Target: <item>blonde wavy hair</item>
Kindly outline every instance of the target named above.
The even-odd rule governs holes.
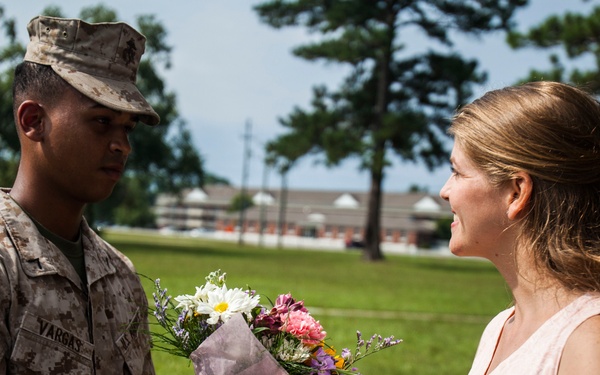
[[[509,87],[489,92],[479,99],[459,110],[449,130],[469,158],[498,186],[514,178],[516,172],[524,172],[530,175],[533,183],[533,189],[526,214],[520,223],[519,244],[527,246],[533,253],[536,264],[568,288],[581,291],[600,291],[600,105],[596,99],[581,89],[569,85],[553,82],[533,82],[518,86]]]

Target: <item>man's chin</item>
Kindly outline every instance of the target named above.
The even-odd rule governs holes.
[[[86,202],[88,204],[94,204],[99,203],[107,199],[112,195],[114,188],[114,186],[111,187],[106,189],[102,191],[97,191],[91,194],[87,197]]]

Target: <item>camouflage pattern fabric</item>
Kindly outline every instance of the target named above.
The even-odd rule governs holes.
[[[95,234],[84,221],[82,225],[82,232],[88,287],[82,287],[80,279],[68,260],[56,246],[42,236],[29,218],[7,194],[7,190],[0,191],[0,374],[43,374],[47,375],[64,374],[155,374],[151,358],[147,316],[148,303],[139,279],[131,262],[126,257]]]

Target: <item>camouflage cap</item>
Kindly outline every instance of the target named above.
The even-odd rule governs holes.
[[[149,125],[159,124],[160,118],[136,87],[136,76],[140,59],[145,49],[146,38],[126,23],[102,23],[90,24],[78,19],[67,19],[43,16],[32,18],[28,25],[30,40],[24,60],[52,67],[55,72],[78,91],[98,103],[115,110],[139,115],[140,121]]]

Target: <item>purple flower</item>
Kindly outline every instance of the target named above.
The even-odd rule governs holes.
[[[379,335],[375,334],[367,341],[365,349],[367,351],[369,350],[372,344],[374,339]]]
[[[179,341],[183,349],[188,348],[188,344],[190,336],[188,331],[184,327],[185,322],[185,318],[188,312],[184,310],[178,317],[176,324],[171,328],[175,336]]]
[[[352,356],[350,349],[346,348],[343,348],[342,352],[341,350],[341,357],[346,361],[350,360]]]
[[[322,347],[319,347],[313,355],[310,366],[318,371],[311,373],[318,375],[331,375],[332,371],[336,371],[335,360],[333,357],[326,353]]]

